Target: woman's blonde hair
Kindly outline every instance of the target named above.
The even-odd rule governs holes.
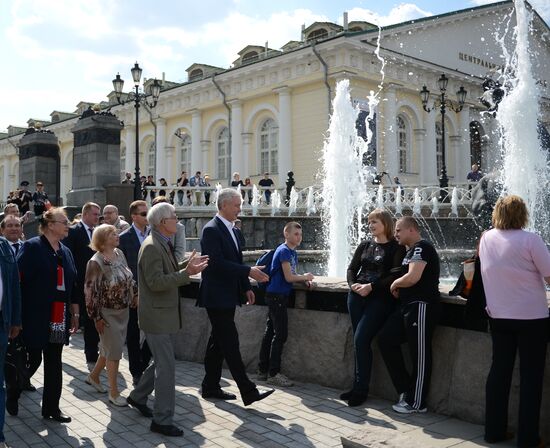
[[[503,230],[518,229],[522,229],[528,224],[529,214],[525,202],[520,196],[514,195],[509,195],[498,199],[495,205],[492,215],[492,223],[495,228]]]
[[[381,209],[377,208],[372,211],[368,216],[368,220],[377,219],[381,221],[384,226],[384,231],[385,235],[388,240],[394,240],[394,221],[391,215],[388,211]]]
[[[54,223],[57,221],[56,216],[61,215],[67,218],[66,212],[63,208],[57,207],[53,207],[48,210],[44,212],[39,220],[39,227],[38,229],[40,234],[43,234],[48,228],[48,223]]]
[[[100,252],[104,249],[106,242],[111,233],[116,233],[116,229],[113,225],[107,224],[101,224],[93,230],[92,238],[90,244],[90,248],[95,251]]]

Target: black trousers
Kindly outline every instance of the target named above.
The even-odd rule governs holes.
[[[85,305],[81,305],[81,309],[84,310],[81,314],[83,320],[84,330],[84,348],[86,360],[87,363],[95,363],[99,356],[99,335],[95,326],[94,320],[90,319],[86,311]]]
[[[398,308],[395,312],[391,314],[378,336],[378,345],[394,386],[399,394],[404,393],[406,402],[416,409],[426,408],[426,398],[428,394],[431,375],[432,357],[432,349],[431,345],[433,332],[437,323],[439,314],[439,306],[435,304],[429,304],[425,302],[415,302]],[[401,345],[404,341],[408,343],[413,372],[409,373],[405,365]]]
[[[234,379],[242,395],[252,391],[256,386],[247,376],[244,364],[240,353],[238,333],[234,321],[235,308],[225,309],[206,308],[212,328],[211,334],[208,342],[205,357],[205,376],[202,383],[202,387],[203,391],[214,391],[219,389],[222,369],[224,358]]]
[[[141,346],[140,344],[140,331],[138,323],[138,315],[137,308],[130,308],[129,313],[129,317],[126,340],[128,353],[129,369],[132,377],[137,378],[141,377],[141,376],[151,360],[151,352],[145,340]]]
[[[62,354],[63,344],[59,343],[49,343],[42,349],[28,348],[29,360],[29,372],[31,377],[35,373],[42,362],[42,357],[44,361],[43,373],[44,371],[44,382],[42,404],[42,415],[54,415],[60,413],[59,405],[62,389]]]
[[[546,354],[548,339],[549,318],[531,320],[490,319],[490,326],[493,345],[492,362],[486,385],[486,411],[485,436],[487,440],[498,440],[504,438],[507,428],[509,396],[516,354],[519,349],[520,367],[520,395],[517,440],[519,447],[536,447],[539,443],[539,425]]]
[[[262,372],[269,372],[269,376],[273,376],[280,372],[281,368],[281,361],[283,348],[288,336],[288,315],[287,311],[288,301],[288,296],[279,294],[266,293],[265,297],[265,301],[268,306],[268,313],[265,330],[260,351],[258,369]]]

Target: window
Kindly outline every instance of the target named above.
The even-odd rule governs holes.
[[[260,154],[260,173],[270,172],[271,173],[278,173],[278,144],[279,130],[274,120],[272,119],[267,119],[260,128],[260,140],[259,144]]]
[[[244,64],[253,62],[259,59],[259,57],[258,52],[254,51],[253,51],[246,53],[242,58],[242,63]]]
[[[152,142],[149,147],[148,149],[147,156],[147,175],[152,175],[150,176],[156,177],[156,147],[155,142]]]
[[[323,28],[312,31],[308,36],[307,39],[309,41],[326,38],[328,35],[328,31]]]
[[[397,116],[397,145],[399,156],[399,173],[409,172],[409,135],[407,123],[405,119],[401,116]]]
[[[224,127],[217,135],[216,142],[217,174],[218,179],[230,179],[231,161],[231,155],[229,151],[229,131],[227,127]]]
[[[187,172],[189,177],[191,174],[191,156],[190,158],[191,152],[191,138],[189,135],[185,135],[181,140],[181,144],[179,156],[180,164],[179,174],[184,171]]]
[[[199,80],[203,78],[203,70],[201,69],[193,69],[189,75],[189,81],[194,81]]]
[[[443,139],[441,123],[437,121],[436,126],[436,155],[437,169],[437,173],[440,174],[442,169],[443,163]]]

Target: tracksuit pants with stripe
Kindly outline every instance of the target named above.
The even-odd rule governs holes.
[[[426,398],[428,393],[432,366],[432,335],[438,320],[439,312],[439,305],[419,301],[400,306],[388,319],[378,336],[378,345],[394,386],[399,394],[404,393],[406,402],[415,409],[422,409],[426,407]],[[408,343],[412,367],[411,374],[407,369],[405,364],[401,346],[404,342]]]

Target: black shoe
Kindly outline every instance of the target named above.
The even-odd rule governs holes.
[[[353,389],[351,390],[350,390],[339,395],[340,400],[346,401],[350,399],[353,393]]]
[[[202,391],[202,398],[206,399],[213,398],[223,400],[234,400],[237,398],[235,394],[225,392],[220,388],[221,389],[210,391]]]
[[[245,406],[247,406],[257,401],[262,400],[270,395],[274,392],[274,389],[263,389],[261,390],[256,388],[252,390],[252,391],[242,395],[242,399]]]
[[[19,415],[18,414],[18,401],[17,399],[7,398],[6,401],[6,409],[10,415],[15,416]]]
[[[132,382],[134,387],[136,387],[138,384],[141,378],[141,375],[137,376],[133,376]]]
[[[153,416],[153,412],[151,408],[150,408],[145,404],[141,404],[132,399],[129,395],[127,398],[127,402],[129,406],[136,409],[145,417],[150,418]]]
[[[70,417],[59,412],[59,413],[47,415],[43,414],[43,418],[48,420],[52,420],[56,421],[60,423],[68,423],[72,421],[71,417]]]
[[[153,420],[150,426],[150,431],[162,434],[166,436],[175,437],[183,436],[183,430],[180,429],[173,425],[162,425],[158,424]]]
[[[487,443],[492,443],[490,444],[511,440],[515,437],[514,433],[507,431],[501,436],[497,437],[488,436],[486,435],[485,434],[484,439]]]
[[[350,397],[348,401],[348,405],[352,407],[357,406],[359,406],[364,403],[367,399],[367,394],[354,392]]]

